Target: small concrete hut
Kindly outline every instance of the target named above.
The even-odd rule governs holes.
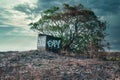
[[[37,49],[41,51],[47,51],[56,52],[60,52],[61,48],[61,38],[55,37],[48,35],[43,34],[39,34],[38,36]]]

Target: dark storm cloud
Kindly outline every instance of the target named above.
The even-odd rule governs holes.
[[[81,0],[38,0],[38,3],[37,4],[40,9],[43,9],[48,8],[54,6],[60,6],[65,3],[70,4],[77,4],[81,3]]]
[[[39,14],[40,12],[39,8],[38,7],[36,8],[37,7],[31,8],[29,4],[25,3],[27,4],[20,4],[14,7],[13,9],[20,12],[25,13],[27,15],[26,19],[30,19],[33,20],[33,16],[32,18],[33,14],[35,16]]]
[[[12,9],[25,13],[26,14],[31,14],[33,11],[32,7],[31,9],[30,6],[27,4],[20,4],[16,6]]]
[[[102,10],[104,12],[114,13],[118,13],[120,9],[120,0],[96,0],[98,1],[94,0],[89,0],[89,4],[93,4],[91,5],[93,9],[94,8]]]
[[[49,8],[53,6],[57,6],[55,5],[59,6],[61,4],[62,0],[61,1],[61,2],[58,0],[38,0],[37,4],[38,8],[36,9],[41,10],[43,10]]]
[[[95,9],[97,11],[95,12],[99,14],[100,15],[104,15],[109,14],[113,13],[111,14],[118,13],[120,10],[120,0],[96,0],[98,1],[94,0],[38,0],[37,6],[38,4],[38,10],[42,10],[48,8],[52,6],[59,6],[64,3],[73,4],[73,5],[81,3],[81,4],[86,5],[84,6],[92,9]]]
[[[20,12],[24,13],[28,16],[24,19],[30,19],[28,20],[34,19],[30,16],[33,14],[35,15],[36,13],[34,9],[33,8],[29,8],[31,7],[27,4],[20,4],[16,6],[13,8],[13,9]]]

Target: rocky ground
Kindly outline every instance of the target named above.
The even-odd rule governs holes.
[[[120,80],[120,62],[118,61],[101,61],[97,59],[85,59],[81,57],[80,58],[76,58],[64,56],[61,56],[57,54],[48,52],[30,51],[25,51],[23,52],[0,52],[0,80]]]

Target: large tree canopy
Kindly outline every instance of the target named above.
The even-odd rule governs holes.
[[[89,9],[86,8],[81,4],[73,6],[71,6],[68,4],[63,4],[63,6],[61,7],[53,7],[49,9],[45,10],[41,13],[41,17],[40,18],[37,22],[31,23],[30,24],[32,29],[39,32],[39,33],[44,34],[50,35],[54,36],[59,37],[62,39],[62,49],[65,50],[78,53],[88,53],[92,51],[99,51],[104,50],[104,44],[103,44],[105,40],[104,39],[106,35],[105,31],[106,29],[106,27],[105,22],[100,21],[98,17],[94,14],[94,12]]]

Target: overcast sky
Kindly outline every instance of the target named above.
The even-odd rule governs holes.
[[[86,7],[92,9],[95,13],[96,15],[101,17],[101,19],[107,21],[107,27],[108,25],[107,32],[109,35],[106,39],[110,42],[111,46],[111,51],[120,51],[120,0],[0,0],[0,51],[4,51],[13,50],[13,51],[18,50],[25,50],[36,49],[37,43],[37,33],[33,32],[28,25],[29,23],[38,19],[40,15],[40,12],[43,10],[53,6],[60,6],[64,3],[67,3],[73,5],[81,3],[82,4]]]

